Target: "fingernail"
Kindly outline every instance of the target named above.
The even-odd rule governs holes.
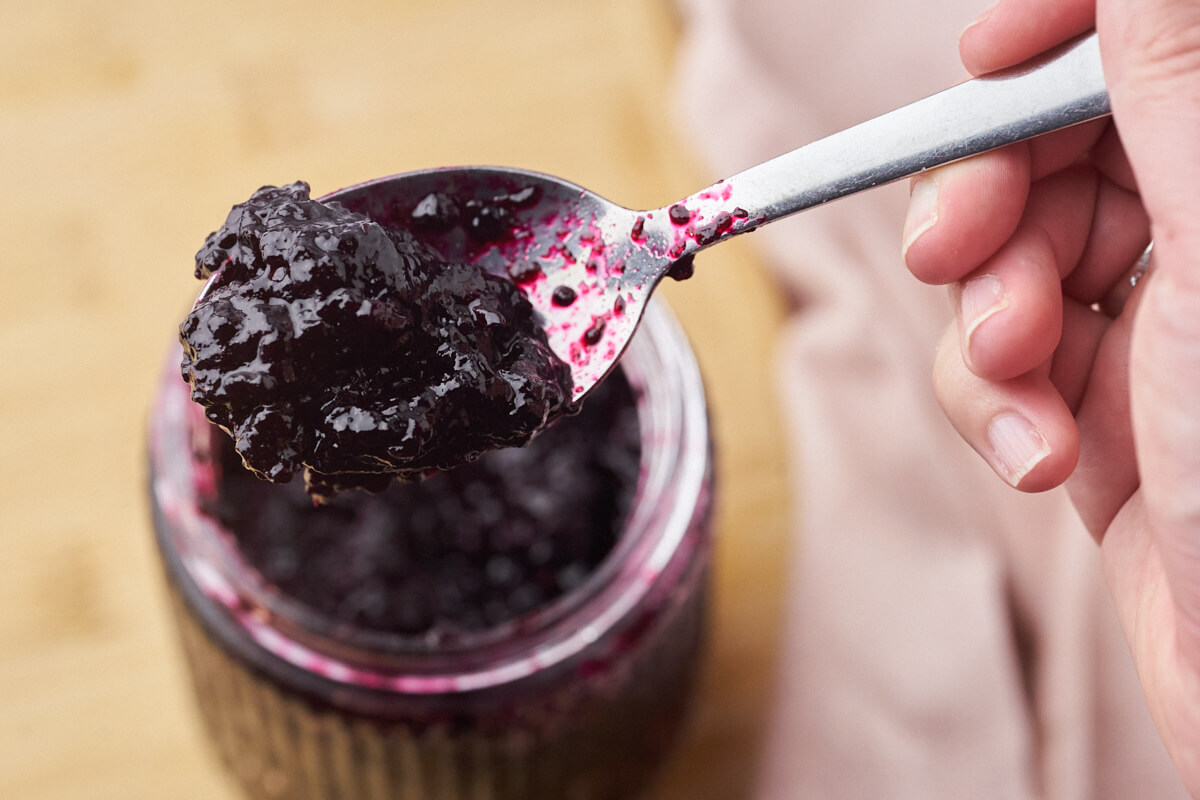
[[[1017,413],[1007,412],[994,417],[988,426],[987,433],[997,469],[1007,482],[1014,487],[1018,486],[1022,479],[1051,453],[1051,449],[1043,436],[1029,420]]]
[[[909,206],[904,227],[902,255],[906,262],[909,249],[922,235],[935,225],[938,219],[938,177],[932,174],[916,178],[912,183]]]
[[[960,312],[964,327],[964,336],[967,354],[970,353],[972,337],[980,325],[988,319],[1008,307],[1007,295],[1002,282],[996,275],[984,274],[966,282],[961,291]]]
[[[967,31],[985,21],[999,4],[999,0],[995,2],[981,13],[963,29],[959,36],[960,40]]]

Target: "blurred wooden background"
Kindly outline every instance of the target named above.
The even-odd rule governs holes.
[[[653,208],[715,180],[692,162],[674,121],[670,88],[673,50],[682,23],[669,0],[602,0],[588,3],[508,0],[172,3],[143,0],[0,0],[0,205],[4,234],[0,252],[0,672],[0,797],[32,800],[91,798],[232,800],[238,795],[214,763],[199,733],[166,612],[144,501],[143,426],[154,377],[178,321],[199,287],[191,277],[193,253],[230,207],[261,184],[308,179],[316,194],[379,175],[442,164],[494,163],[561,174],[628,206]],[[754,764],[756,739],[769,706],[786,524],[785,470],[770,371],[772,342],[783,312],[748,243],[739,240],[700,257],[695,279],[663,290],[689,331],[709,382],[721,462],[717,599],[712,651],[686,740],[655,791],[655,800],[741,798]]]

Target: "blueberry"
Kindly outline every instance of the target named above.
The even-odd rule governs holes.
[[[567,307],[574,303],[577,297],[576,291],[568,286],[564,285],[560,285],[553,290],[551,298],[551,302],[556,306],[561,307]]]

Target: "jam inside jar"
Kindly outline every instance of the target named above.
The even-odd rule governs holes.
[[[644,792],[678,735],[701,656],[711,548],[712,451],[702,382],[683,333],[660,301],[651,305],[612,382],[627,382],[630,392],[597,396],[598,402],[635,405],[636,464],[628,497],[613,496],[610,506],[581,505],[578,529],[596,529],[596,515],[614,514],[612,539],[598,556],[556,563],[557,589],[546,587],[500,608],[481,599],[462,617],[419,615],[393,597],[354,602],[352,577],[343,596],[311,584],[326,578],[283,579],[297,572],[270,560],[316,558],[304,548],[305,516],[277,518],[270,547],[249,535],[257,511],[272,505],[276,485],[236,491],[223,439],[190,398],[173,362],[166,371],[151,413],[149,444],[151,508],[173,606],[202,719],[221,758],[252,798],[633,798]],[[446,587],[417,571],[416,593],[418,602]],[[339,541],[328,537],[319,555],[337,567]],[[480,560],[485,579],[513,567]],[[401,608],[397,617],[370,615],[372,604]],[[592,423],[602,446],[620,434]],[[272,550],[281,538],[296,537],[297,549]],[[350,530],[345,547],[362,546]],[[401,513],[420,514],[418,507],[401,506]]]

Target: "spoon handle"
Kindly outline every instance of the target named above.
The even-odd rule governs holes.
[[[1110,104],[1105,86],[1096,36],[1094,31],[1018,67],[967,81],[926,98],[817,141],[749,169],[684,201],[701,212],[718,196],[748,212],[748,222],[765,223],[844,196],[910,176],[924,170],[1110,114]]]

